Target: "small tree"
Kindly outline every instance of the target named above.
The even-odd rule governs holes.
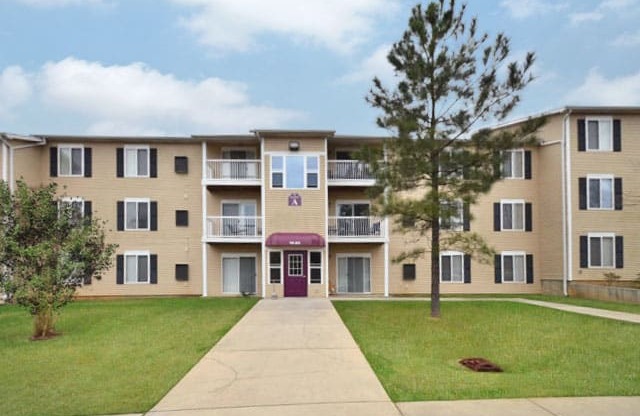
[[[99,278],[101,273],[110,267],[116,246],[105,242],[105,235],[102,223],[95,219],[78,219],[71,204],[58,204],[56,184],[31,188],[19,180],[15,192],[11,193],[7,183],[0,181],[0,289],[11,300],[27,308],[34,319],[34,338],[45,338],[55,335],[55,323],[60,309],[72,300],[78,287],[93,277]]]
[[[413,8],[408,27],[400,41],[394,44],[387,59],[394,68],[398,81],[394,89],[386,89],[377,77],[366,101],[384,113],[377,119],[378,126],[391,130],[396,137],[386,143],[386,163],[378,163],[382,156],[374,150],[365,151],[363,158],[370,163],[377,180],[372,192],[377,208],[384,216],[394,216],[400,230],[414,232],[422,238],[431,237],[424,244],[401,254],[395,261],[431,253],[431,317],[440,317],[440,252],[442,248],[457,248],[485,260],[492,251],[479,235],[472,233],[441,233],[440,221],[449,221],[456,216],[458,203],[472,204],[500,178],[501,151],[533,144],[535,139],[530,135],[542,125],[543,120],[531,120],[518,128],[495,133],[485,128],[471,134],[471,129],[481,122],[504,119],[519,102],[519,93],[532,79],[531,70],[534,60],[534,53],[528,53],[522,62],[507,62],[510,51],[510,39],[499,33],[491,43],[488,34],[477,34],[475,18],[465,22],[465,5],[457,8],[454,0],[441,0],[427,5],[425,9],[419,4]]]

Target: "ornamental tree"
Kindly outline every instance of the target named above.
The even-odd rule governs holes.
[[[56,184],[29,188],[23,181],[17,181],[15,192],[11,192],[6,182],[0,181],[0,290],[11,301],[26,308],[34,318],[33,338],[46,338],[56,335],[55,323],[61,308],[72,301],[78,287],[85,283],[89,283],[93,277],[100,278],[101,273],[111,266],[116,245],[106,243],[103,223],[94,218],[80,218],[72,205],[58,202]]]
[[[511,40],[501,33],[492,38],[487,34],[478,34],[476,18],[466,19],[466,5],[457,6],[455,0],[430,2],[426,7],[418,4],[412,10],[407,29],[400,40],[393,45],[387,57],[396,74],[396,85],[388,89],[376,76],[367,99],[372,106],[383,111],[377,119],[378,126],[390,130],[395,138],[386,142],[385,163],[379,163],[383,156],[374,150],[364,150],[362,158],[369,162],[377,181],[371,192],[377,209],[382,215],[394,217],[397,228],[416,236],[416,245],[393,260],[398,261],[430,254],[431,264],[431,317],[440,317],[440,252],[444,249],[457,249],[487,262],[492,250],[479,235],[474,233],[441,231],[441,223],[451,223],[458,214],[460,204],[467,206],[476,202],[480,195],[488,192],[500,176],[501,151],[535,144],[534,134],[544,120],[530,120],[515,128],[492,131],[479,125],[499,121],[508,116],[520,100],[520,93],[533,79],[531,71],[535,56],[530,51],[522,61],[509,60]]]

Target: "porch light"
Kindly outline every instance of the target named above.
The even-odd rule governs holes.
[[[294,151],[298,151],[300,148],[300,142],[298,141],[289,141],[288,146],[289,146],[289,150]]]

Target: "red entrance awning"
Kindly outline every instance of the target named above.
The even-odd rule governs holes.
[[[288,246],[311,247],[325,247],[325,241],[323,237],[315,233],[273,233],[266,239],[266,246],[270,247],[279,246]]]

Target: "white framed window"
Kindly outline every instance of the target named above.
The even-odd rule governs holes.
[[[70,213],[70,219],[71,223],[76,224],[80,224],[80,223],[84,217],[85,208],[84,210],[84,199],[80,197],[63,197],[59,202],[59,210],[68,205],[71,208]]]
[[[589,151],[612,151],[613,147],[613,119],[610,117],[591,117],[586,119],[586,149]]]
[[[448,211],[451,215],[444,217],[441,216],[439,219],[441,229],[445,230],[458,231],[462,230],[463,226],[463,220],[464,214],[463,205],[462,201],[456,201],[449,203],[441,203],[441,210]]]
[[[269,253],[269,280],[270,284],[278,284],[282,283],[282,252],[280,251],[271,250]]]
[[[464,283],[464,254],[456,251],[443,251],[440,255],[440,281],[444,283]]]
[[[312,284],[322,284],[322,251],[309,251],[309,257],[308,262],[309,266],[309,282]]]
[[[58,145],[58,176],[84,176],[84,149],[83,145]]]
[[[125,146],[124,153],[125,177],[149,177],[150,155],[150,151],[149,146]]]
[[[615,234],[611,233],[588,233],[588,263],[590,268],[615,268]]]
[[[502,279],[502,283],[525,283],[526,279],[526,253],[517,251],[507,251],[501,253]]]
[[[506,179],[524,179],[524,150],[520,149],[515,150],[510,150],[502,152],[502,177]]]
[[[129,198],[124,200],[125,213],[124,211],[125,225],[125,230],[150,230],[150,200],[148,199]]]
[[[129,251],[124,253],[124,284],[146,284],[150,283],[150,253],[147,251]]]
[[[588,209],[593,210],[612,210],[614,207],[614,179],[613,175],[588,175],[587,180],[588,184],[587,191]]]
[[[271,188],[297,189],[317,189],[319,186],[319,157],[316,155],[271,155]]]
[[[500,204],[501,206],[501,230],[506,231],[524,231],[525,227],[525,204],[524,200],[501,200]]]

